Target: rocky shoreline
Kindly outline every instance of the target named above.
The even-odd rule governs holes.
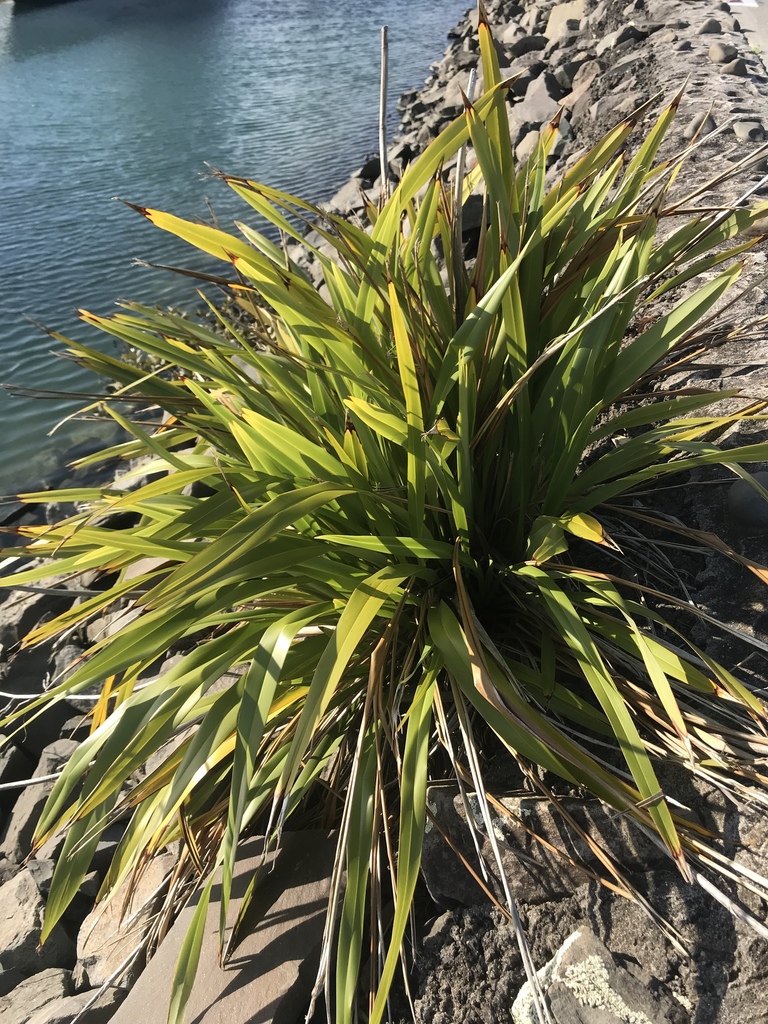
[[[768,132],[768,73],[727,4],[701,0],[635,0],[626,5],[594,0],[493,0],[487,6],[505,73],[514,78],[507,112],[518,161],[530,155],[543,127],[559,113],[559,133],[549,172],[553,177],[608,129],[661,91],[667,100],[689,81],[669,143],[671,150],[698,143],[679,184],[691,191],[710,181],[702,200],[711,205],[737,200],[718,181],[718,169],[743,160],[742,187],[764,197]],[[749,1024],[768,1020],[768,943],[697,888],[684,886],[665,863],[618,834],[628,866],[655,905],[679,931],[689,955],[674,948],[641,909],[585,878],[530,867],[540,855],[511,833],[509,864],[537,965],[551,964],[543,984],[549,989],[556,1024]],[[170,923],[156,918],[178,851],[164,852],[131,897],[125,924],[120,924],[120,898],[103,914],[92,906],[123,827],[111,826],[94,854],[93,868],[60,926],[42,948],[37,944],[48,890],[62,839],[55,837],[30,859],[32,830],[59,769],[86,733],[82,715],[90,708],[87,696],[52,707],[0,750],[0,1024],[64,1024],[76,1016],[85,1024],[110,1021],[135,982],[146,959],[144,948],[127,964],[140,933],[150,949]],[[415,964],[414,994],[418,1020],[424,1024],[536,1024],[519,993],[525,979],[512,929],[445,856],[441,845],[428,841],[425,852],[425,936]],[[0,674],[1,702],[17,700],[62,677],[95,639],[116,626],[112,616],[92,623],[88,630],[37,650],[18,651],[19,642],[33,626],[84,597],[89,583],[81,578],[76,589],[0,593],[0,640],[4,660]],[[470,69],[478,63],[472,12],[451,32],[449,45],[422,88],[401,97],[402,131],[388,149],[392,179],[461,111]],[[704,825],[724,837],[724,851],[764,874],[768,869],[768,829],[759,810],[731,807],[719,794],[700,789],[689,796]],[[698,598],[745,631],[761,631],[768,620],[760,584],[708,564],[698,571]],[[682,371],[677,382],[734,378],[751,396],[768,397],[765,338],[755,330],[747,340],[724,339],[720,351],[726,370],[698,361]],[[756,560],[768,561],[765,530],[750,531],[720,500],[685,509],[695,526],[721,529]],[[352,218],[363,217],[366,201],[376,202],[381,185],[378,158],[368,160],[327,204],[329,210]],[[744,279],[754,287],[744,318],[768,312],[768,295],[760,282],[768,270],[764,243],[750,252]],[[430,805],[461,839],[461,826],[451,794],[435,790]],[[530,800],[523,813],[540,815],[542,829],[552,828],[541,805]],[[479,222],[469,207],[464,225],[468,245]],[[608,826],[593,814],[587,827],[602,835]],[[764,922],[767,909],[755,898],[749,911]],[[17,522],[47,511],[11,510]],[[319,266],[304,262],[319,288],[323,287]],[[589,966],[583,986],[568,984]],[[765,686],[762,663],[753,669]],[[131,996],[120,1014],[131,1015]]]

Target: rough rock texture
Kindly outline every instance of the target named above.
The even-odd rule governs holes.
[[[186,1019],[211,1024],[294,1024],[303,1019],[316,975],[336,837],[323,832],[285,833],[280,856],[269,855],[270,870],[255,896],[249,915],[262,923],[258,931],[248,933],[247,929],[224,970],[217,966],[219,914],[219,889],[215,886],[205,928],[200,964],[191,996]],[[185,910],[117,1014],[112,1024],[166,1024],[170,995],[170,982],[193,908]],[[248,882],[262,861],[263,839],[251,839],[243,845],[236,867],[230,921],[235,919]]]
[[[149,923],[159,906],[164,883],[175,864],[176,858],[168,852],[159,856],[150,862],[133,889],[129,891],[129,880],[118,890],[107,905],[99,904],[86,918],[78,934],[77,947],[77,963],[73,974],[77,988],[97,988],[109,981],[113,985],[126,989],[130,987],[146,963],[146,956],[140,955],[117,979],[113,977],[143,938]]]
[[[588,928],[579,928],[568,937],[550,962],[537,973],[538,983],[556,1024],[690,1024],[690,1010],[661,987],[657,978],[651,986],[645,984],[616,963],[608,950]],[[532,984],[527,981],[518,994],[512,1007],[513,1024],[540,1024]]]
[[[581,927],[588,927],[610,950],[616,962],[653,991],[661,985],[685,1008],[692,1007],[691,1024],[767,1024],[766,979],[768,972],[768,944],[739,922],[696,886],[685,885],[673,871],[653,872],[644,880],[655,907],[673,922],[691,956],[684,956],[669,943],[640,906],[615,895],[597,882],[584,883],[569,897],[521,910],[523,921],[536,967],[548,963],[568,936]],[[417,965],[418,1020],[432,1024],[484,1024],[499,1020],[509,992],[519,990],[525,979],[511,928],[496,910],[477,905],[446,912],[425,940]]]
[[[595,871],[601,863],[585,841],[566,828],[563,821],[544,800],[531,796],[501,798],[508,815],[494,814],[492,820],[506,876],[516,899],[527,905],[535,905],[570,895],[587,877],[576,865],[582,864]],[[431,895],[439,906],[452,906],[459,902],[468,905],[483,897],[482,891],[453,852],[455,848],[472,863],[477,859],[462,799],[453,785],[430,786],[427,797],[428,806],[440,829],[427,825],[422,860],[422,872]],[[597,800],[566,799],[561,804],[591,838],[613,853],[622,864],[642,864],[646,868],[666,864],[667,856],[625,818],[609,814]],[[498,898],[503,899],[503,892],[490,841],[481,834],[478,839],[482,856],[488,868],[488,882]],[[483,831],[481,816],[475,794],[469,794],[469,808],[475,830]],[[564,852],[570,860],[564,859],[553,850]],[[448,836],[453,849],[444,840],[442,833]],[[534,834],[544,840],[549,846],[534,838]]]
[[[513,930],[501,913],[482,904],[444,914],[434,922],[423,943],[417,963],[416,1007],[419,1024],[495,1024],[509,1019],[511,1005],[524,980],[522,965]]]
[[[20,864],[31,852],[33,834],[43,807],[56,781],[52,780],[29,786],[22,791],[17,800],[2,835],[0,846],[0,857]],[[32,778],[39,779],[54,775],[59,771],[77,747],[75,742],[61,738],[44,749],[37,766],[32,774]]]
[[[116,989],[108,988],[92,1005],[86,1008],[96,994],[92,992],[83,992],[75,995],[57,999],[47,1004],[27,1020],[26,1024],[70,1024],[77,1015],[78,1024],[106,1024],[114,1018],[115,1012],[125,994]]]
[[[0,991],[8,992],[16,984],[32,975],[49,968],[71,968],[75,961],[75,946],[61,926],[57,925],[44,945],[39,946],[44,910],[44,900],[30,872],[24,869],[0,887]]]
[[[10,738],[0,732],[0,785],[7,785],[29,777],[34,769],[34,762],[26,756]],[[12,809],[22,789],[8,789],[0,791],[0,813],[4,816]]]
[[[0,1024],[25,1024],[36,1012],[55,1000],[66,998],[72,994],[73,988],[71,972],[63,969],[52,968],[38,973],[17,985],[9,995],[0,1001]]]

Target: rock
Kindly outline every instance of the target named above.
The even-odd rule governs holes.
[[[728,490],[727,501],[727,509],[729,517],[733,526],[750,534],[768,532],[768,502],[743,479],[737,479]],[[753,478],[763,487],[768,489],[768,471],[759,471],[752,473]]]
[[[576,72],[572,81],[572,88],[576,90],[580,89],[584,84],[590,85],[602,72],[602,68],[600,63],[595,60],[586,60]]]
[[[688,40],[682,40],[674,45],[674,52],[689,52],[692,48],[692,43]]]
[[[515,148],[515,158],[518,163],[523,163],[531,157],[539,141],[541,133],[536,128],[526,133]]]
[[[683,130],[683,136],[687,139],[692,139],[697,136],[702,137],[710,133],[715,130],[716,124],[711,114],[707,111],[701,111],[695,115]]]
[[[569,22],[574,21],[579,22],[586,14],[586,0],[569,0],[569,2],[563,2],[555,4],[550,11],[544,35],[551,41],[564,33]]]
[[[721,22],[714,18],[710,17],[703,22],[697,30],[696,34],[700,35],[705,34],[718,34],[722,32],[722,27]]]
[[[83,712],[75,714],[62,724],[61,734],[62,738],[72,740],[80,744],[90,735],[90,721]]]
[[[70,971],[57,968],[52,968],[40,972],[21,982],[0,1003],[0,1024],[26,1024],[34,1013],[55,1000],[67,997],[72,994],[72,980]]]
[[[715,41],[709,48],[708,53],[709,59],[716,63],[727,63],[733,60],[739,55],[736,46],[719,41]]]
[[[568,21],[562,35],[550,41],[542,52],[542,55],[552,67],[553,74],[556,72],[556,68],[557,58],[555,54],[561,55],[563,51],[571,51],[577,46],[580,37],[579,30],[579,21]]]
[[[610,8],[610,4],[609,0],[600,0],[587,17],[589,24],[593,27],[598,27],[607,15]]]
[[[531,84],[538,75],[544,69],[544,65],[539,66],[535,64],[534,68],[526,68],[516,73],[516,77],[511,86],[511,92],[512,96],[519,99],[524,97],[527,90]]]
[[[67,643],[56,650],[53,663],[53,684],[57,685],[69,678],[81,665],[86,650],[80,645],[73,643]]]
[[[526,830],[531,830],[557,849],[564,850],[577,863],[593,869],[600,867],[589,847],[543,799],[531,797],[501,799],[511,816],[494,816],[493,820],[503,865],[512,891],[520,902],[535,905],[567,895],[585,880],[584,872],[548,849]],[[611,816],[598,801],[564,798],[561,802],[566,810],[586,833],[612,852],[620,864],[646,868],[669,863],[667,856],[623,817]],[[421,869],[427,886],[438,906],[482,903],[486,897],[436,828],[426,827]],[[453,785],[429,786],[427,797],[429,809],[455,848],[477,869],[477,857],[461,797]],[[480,835],[480,850],[490,875],[490,888],[501,895],[502,889],[489,840]],[[480,821],[476,798],[470,794],[470,805],[476,823]]]
[[[752,120],[746,121],[738,121],[733,124],[733,133],[740,142],[761,142],[765,137],[765,130],[763,125],[760,121]]]
[[[490,907],[475,906],[446,913],[436,920],[425,938],[417,962],[423,982],[415,993],[416,1021],[435,1024],[501,1024],[510,1021],[511,1005],[525,978],[513,928],[500,911]]]
[[[510,76],[528,72],[532,79],[537,77],[546,70],[547,66],[539,51],[533,51],[513,60],[509,68]]]
[[[351,178],[331,197],[327,204],[330,209],[341,213],[345,215],[364,209],[365,205],[365,200],[361,188],[359,179]]]
[[[569,142],[573,141],[574,133],[571,124],[567,116],[563,116],[558,125],[557,135],[551,151],[551,156],[558,157],[564,153]]]
[[[217,1024],[290,1024],[303,1019],[316,976],[329,889],[329,880],[336,847],[336,837],[320,832],[284,833],[280,855],[268,857],[272,865],[254,899],[254,911],[261,923],[256,931],[247,931],[224,971],[217,964],[219,903],[216,887],[211,900],[200,959],[186,1020]],[[111,1024],[166,1024],[172,976],[193,908],[184,910],[113,1020]],[[262,839],[251,839],[244,843],[236,867],[231,914],[233,920],[253,872],[261,862]]]
[[[55,866],[54,861],[45,859],[31,858],[27,864],[26,867],[42,895],[47,897],[52,879]]]
[[[18,797],[2,835],[0,846],[0,855],[19,863],[29,855],[32,849],[32,838],[43,807],[55,783],[55,778],[50,780],[26,787]],[[32,779],[40,779],[57,774],[77,748],[78,744],[74,741],[61,739],[44,748],[39,762],[32,775]]]
[[[590,103],[592,86],[602,73],[598,61],[589,61],[580,67],[574,77],[572,91],[562,99],[561,104],[576,117],[583,116],[586,112]]]
[[[36,695],[42,693],[45,685],[51,678],[53,671],[52,643],[21,651],[2,667],[0,689],[18,695]],[[69,702],[59,701],[36,713],[14,723],[13,741],[29,756],[36,760],[41,756],[43,749],[60,738],[63,725],[72,715],[75,709]]]
[[[167,853],[154,858],[131,890],[130,878],[115,892],[109,903],[97,905],[84,921],[77,938],[77,963],[73,974],[77,988],[98,988],[110,978],[141,940],[162,900],[164,881],[174,866],[176,858]],[[129,989],[144,966],[144,958],[141,954],[134,963],[118,978],[110,983],[118,987]],[[130,891],[130,900],[125,901]]]
[[[507,47],[524,36],[528,35],[516,20],[510,20],[504,24],[497,26],[494,35],[496,42],[502,44]]]
[[[588,62],[588,56],[585,55],[559,64],[554,71],[554,76],[563,91],[567,93],[573,89],[574,79],[583,65]]]
[[[653,993],[636,978],[615,963],[609,951],[586,926],[572,934],[564,943],[553,959],[537,974],[555,1024],[688,1024],[690,1017],[686,1010],[668,993],[658,988]],[[526,982],[512,1005],[513,1024],[539,1024],[530,983]]]
[[[746,237],[760,237],[768,235],[768,216],[761,218],[744,230],[741,234]]]
[[[518,20],[519,25],[527,31],[534,33],[539,29],[543,29],[544,20],[546,16],[545,12],[536,5],[532,5]]]
[[[43,946],[39,946],[40,936],[45,907],[44,900],[29,870],[23,869],[0,888],[0,967],[3,971],[1,980],[6,992],[26,978],[48,968],[71,968],[75,961],[75,949],[72,941],[61,926],[57,925]]]
[[[527,122],[541,125],[549,122],[558,112],[560,108],[557,101],[561,94],[561,90],[554,77],[549,72],[545,72],[530,84],[523,101],[522,114]]]
[[[141,612],[138,608],[130,607],[108,611],[87,624],[86,633],[89,641],[93,643],[113,636],[139,617]]]
[[[404,140],[400,140],[393,144],[388,154],[390,171],[394,174],[397,179],[401,177],[407,166],[418,156],[418,152],[410,142]]]
[[[21,640],[39,623],[53,617],[66,609],[73,603],[73,599],[64,595],[46,592],[30,593],[22,591],[10,591],[0,605],[0,648],[5,654]]]
[[[362,167],[353,173],[352,177],[360,179],[371,184],[375,181],[380,172],[380,159],[378,153],[368,157]],[[423,103],[418,103],[422,110],[426,109]]]
[[[597,55],[601,56],[609,51],[613,50],[626,43],[632,43],[637,41],[641,41],[647,38],[648,32],[643,30],[632,24],[627,24],[607,34],[597,43],[596,50]]]
[[[623,116],[632,113],[640,107],[644,99],[642,94],[634,91],[630,91],[623,97],[613,97],[613,101],[610,105],[610,109],[615,113]]]
[[[29,777],[34,769],[34,764],[16,745],[10,738],[0,732],[0,784],[7,784],[19,781]],[[15,789],[7,791],[0,791],[0,808],[5,811],[10,810],[20,791]]]
[[[748,73],[748,68],[746,63],[743,58],[738,58],[720,67],[721,73],[742,77],[746,77]]]
[[[27,1024],[70,1024],[77,1017],[78,1024],[106,1024],[114,1018],[114,1014],[125,996],[120,990],[109,987],[94,1001],[94,1005],[87,1009],[84,1009],[97,993],[88,991],[72,996],[61,998],[49,1003],[28,1020]]]
[[[541,51],[547,46],[547,39],[541,35],[524,35],[509,45],[508,49],[513,58],[521,57],[527,53]]]

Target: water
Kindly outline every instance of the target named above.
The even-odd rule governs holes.
[[[92,390],[94,382],[73,364],[50,355],[57,346],[25,317],[80,340],[110,345],[75,319],[78,306],[108,314],[119,297],[160,305],[195,305],[191,282],[168,273],[134,266],[134,257],[158,263],[193,265],[195,255],[111,197],[169,210],[185,217],[208,217],[207,197],[223,227],[248,216],[248,210],[224,184],[202,177],[208,164],[234,174],[255,178],[316,200],[328,197],[377,145],[379,26],[389,24],[391,109],[399,93],[424,79],[429,64],[444,50],[446,33],[467,6],[467,0],[109,0],[76,0],[31,10],[0,0],[0,381],[52,391]],[[43,401],[12,396],[0,391],[0,493],[18,489],[50,472],[61,450],[92,437],[94,426],[74,423],[48,439],[49,428],[75,406],[60,399]]]

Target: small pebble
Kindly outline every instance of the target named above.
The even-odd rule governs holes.
[[[715,5],[715,9],[722,11],[726,13],[730,13],[731,9],[730,4],[724,0],[720,0],[722,1]]]
[[[735,135],[740,142],[759,142],[763,140],[765,136],[765,131],[761,122],[753,120],[748,121],[738,121],[733,124],[733,131]]]
[[[693,139],[697,134],[702,137],[715,130],[716,124],[712,116],[706,111],[701,111],[695,115],[685,128],[683,134],[686,139]]]
[[[748,69],[745,61],[741,58],[737,58],[729,63],[721,66],[720,70],[723,74],[727,74],[742,77],[746,77],[748,73]]]
[[[697,34],[717,34],[721,33],[722,29],[721,23],[716,18],[707,18],[702,24],[697,31]]]
[[[738,479],[733,483],[728,492],[727,499],[727,507],[728,513],[734,525],[749,533],[762,533],[768,531],[768,502],[759,494],[743,479]],[[763,487],[768,489],[768,471],[759,471],[752,474],[755,480]]]
[[[747,237],[760,237],[768,235],[768,217],[762,217],[740,233]]]
[[[690,40],[683,40],[674,45],[674,50],[677,52],[686,52],[692,50],[692,44]]]
[[[735,46],[717,41],[710,46],[708,53],[710,60],[717,63],[727,63],[737,58],[738,52]]]

